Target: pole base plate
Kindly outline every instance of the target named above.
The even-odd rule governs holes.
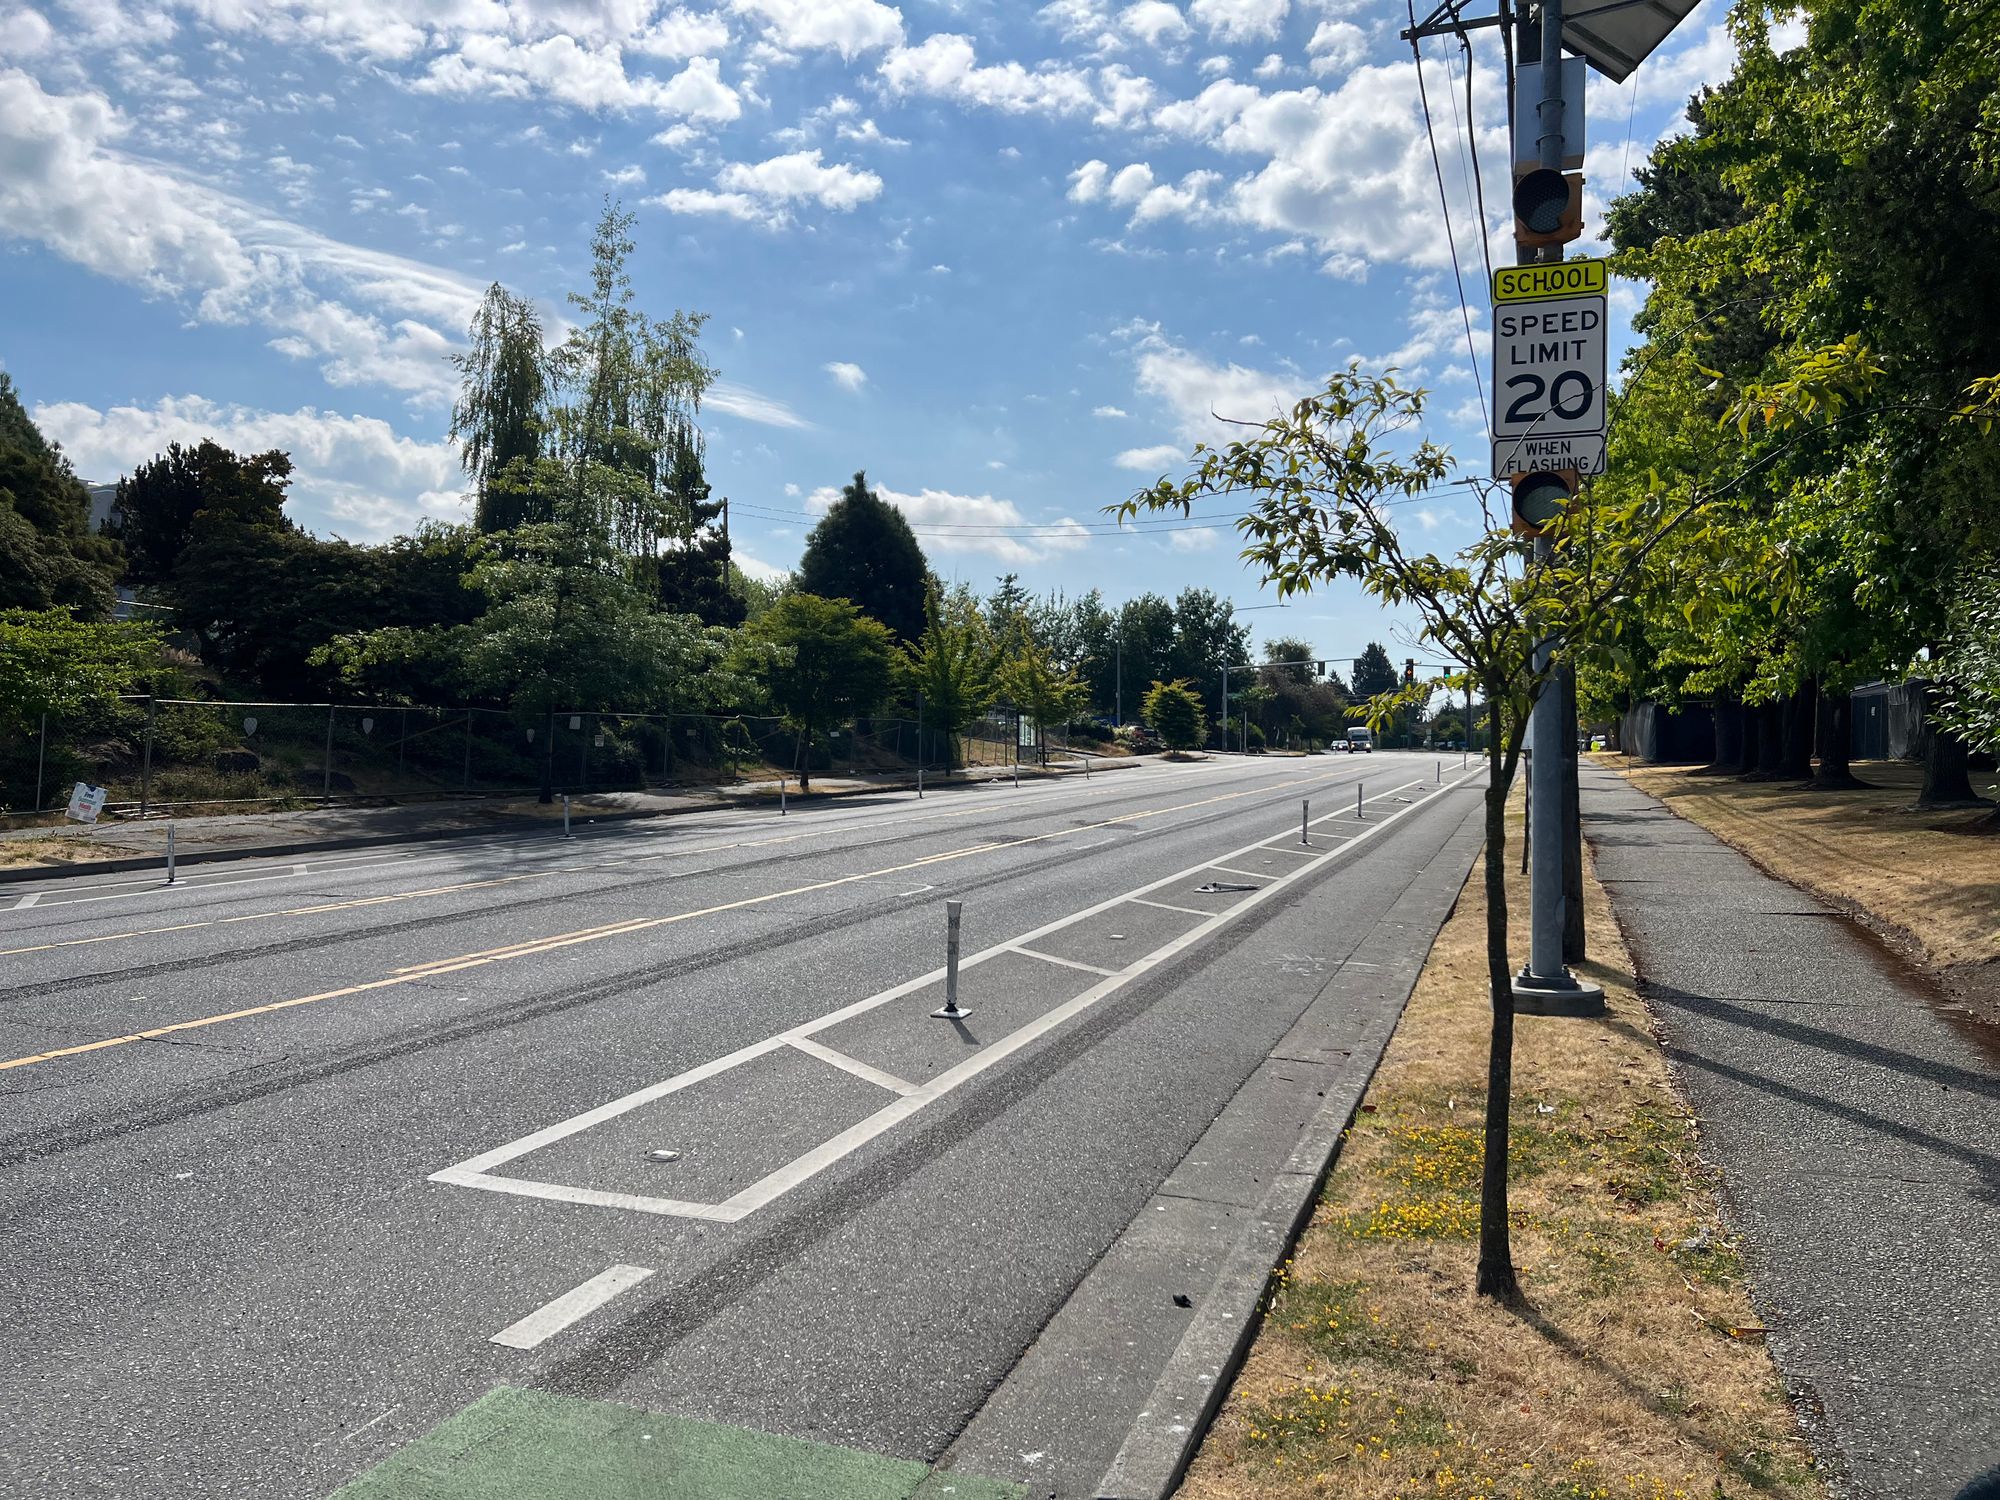
[[[935,1010],[929,1013],[930,1017],[951,1020],[960,1020],[970,1015],[971,1011],[967,1008],[955,1007],[949,1005]]]
[[[1602,988],[1577,979],[1565,968],[1559,976],[1539,977],[1524,971],[1514,976],[1512,987],[1515,1014],[1522,1015],[1573,1017],[1590,1017],[1606,1015],[1607,1008]]]

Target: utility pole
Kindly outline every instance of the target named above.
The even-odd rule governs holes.
[[[1549,675],[1535,701],[1530,720],[1529,842],[1531,853],[1530,953],[1527,968],[1513,981],[1517,1008],[1596,1012],[1604,1007],[1601,988],[1579,984],[1564,965],[1565,885],[1564,875],[1563,696],[1558,677]],[[1543,170],[1562,172],[1565,136],[1562,54],[1563,0],[1542,0],[1539,55],[1541,92],[1536,104],[1538,161]],[[1521,245],[1517,253],[1518,264],[1564,258],[1560,243],[1537,250]],[[1555,641],[1545,637],[1535,647],[1534,669],[1545,675],[1554,655]],[[1554,546],[1546,534],[1537,534],[1532,545],[1535,565],[1548,566]]]
[[[1122,728],[1122,646],[1123,630],[1121,618],[1115,643],[1114,719],[1114,725]]]

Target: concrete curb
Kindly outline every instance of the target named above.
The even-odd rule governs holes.
[[[401,834],[305,840],[177,852],[176,867],[369,848],[390,848],[407,844],[522,833],[557,828],[556,819],[510,817],[476,825],[418,830]],[[0,886],[29,881],[63,880],[92,875],[163,870],[164,853],[115,859],[0,868]],[[592,824],[632,822],[777,803],[778,793],[753,792],[727,801],[678,807],[576,814],[579,820]],[[915,790],[915,781],[905,784],[858,787],[791,797],[801,804]],[[928,783],[926,792],[958,792],[1003,777]],[[1075,771],[1047,771],[1037,768],[1022,779],[1052,780],[1083,775]],[[1097,771],[1135,766],[1138,761],[1124,761],[1120,767],[1100,766]]]
[[[1101,1500],[1166,1500],[1178,1488],[1256,1335],[1269,1279],[1311,1219],[1326,1177],[1392,1036],[1464,877],[1450,881],[1452,895],[1419,956],[1405,964],[1381,963],[1368,942],[1334,975],[1271,1056],[1316,1062],[1343,1036],[1360,1068],[1350,1068],[1327,1094],[1230,1248],[1183,1336],[1094,1494]],[[1340,1002],[1358,987],[1376,988],[1395,999],[1390,1023],[1363,1039],[1341,1029]],[[1447,843],[1431,868],[1456,869],[1456,852],[1469,845],[1475,859],[1484,831],[1471,815]],[[1407,887],[1376,930],[1394,923],[1403,909],[1438,898],[1428,870]]]

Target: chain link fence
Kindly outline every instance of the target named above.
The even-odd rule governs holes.
[[[521,713],[483,708],[208,701],[132,698],[83,716],[50,715],[24,743],[0,745],[0,812],[59,812],[78,781],[108,789],[107,808],[127,816],[197,808],[309,806],[432,797],[530,793],[543,783],[573,793],[709,783],[799,771],[838,775],[913,773],[919,762],[943,765],[942,736],[926,731],[922,756],[915,720],[872,717],[808,745],[796,730],[770,716],[593,712]]]

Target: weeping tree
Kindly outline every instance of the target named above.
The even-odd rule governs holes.
[[[1475,685],[1495,714],[1498,732],[1489,737],[1484,802],[1488,981],[1491,1006],[1477,1291],[1510,1302],[1520,1296],[1509,1235],[1507,1176],[1514,1018],[1505,876],[1506,802],[1518,768],[1530,710],[1562,663],[1616,648],[1627,614],[1614,606],[1661,535],[1701,519],[1719,492],[1664,482],[1612,509],[1585,496],[1552,522],[1553,560],[1530,568],[1507,517],[1488,508],[1479,538],[1449,558],[1415,549],[1393,519],[1398,507],[1447,481],[1454,465],[1448,452],[1427,440],[1411,442],[1425,406],[1423,393],[1352,367],[1333,376],[1326,389],[1225,447],[1198,446],[1187,478],[1164,480],[1110,510],[1122,519],[1160,510],[1187,514],[1198,500],[1223,499],[1246,511],[1236,523],[1246,541],[1242,554],[1284,598],[1352,578],[1386,605],[1407,608],[1421,620],[1420,639],[1463,665],[1464,672],[1409,685],[1389,684],[1367,702],[1367,715],[1379,730],[1439,689]],[[1542,666],[1534,658],[1545,641],[1557,646]]]
[[[529,481],[534,462],[542,457],[549,419],[550,373],[540,320],[532,304],[495,282],[488,288],[469,326],[467,351],[451,358],[461,377],[461,395],[452,408],[450,435],[461,443],[461,461],[474,486],[476,527],[483,533],[505,532],[518,525],[550,520],[547,503],[535,494]]]

